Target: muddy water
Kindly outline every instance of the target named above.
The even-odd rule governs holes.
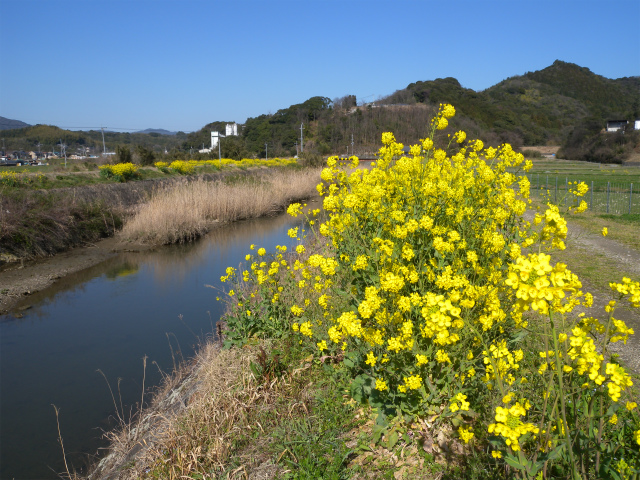
[[[215,300],[219,292],[204,285],[220,286],[220,277],[227,266],[239,266],[252,243],[274,251],[277,244],[291,244],[286,231],[297,221],[283,214],[279,217],[239,222],[217,230],[195,244],[163,248],[152,252],[122,254],[106,262],[63,279],[52,287],[29,298],[31,307],[10,315],[0,316],[0,478],[5,479],[54,479],[64,466],[53,404],[59,409],[60,428],[69,465],[80,470],[106,443],[101,434],[114,426],[119,417],[129,418],[142,394],[143,358],[148,356],[145,383],[147,388],[160,383],[162,372],[170,372],[175,362],[192,355],[196,345],[211,333],[222,312],[222,305]]]

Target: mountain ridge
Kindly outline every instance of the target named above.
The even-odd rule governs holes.
[[[7,118],[0,116],[0,130],[9,130],[32,126],[22,121]]]

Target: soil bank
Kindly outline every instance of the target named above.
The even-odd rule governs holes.
[[[152,246],[127,243],[121,241],[116,237],[108,238],[87,246],[77,247],[48,258],[26,261],[19,261],[6,264],[0,268],[0,315],[15,309],[15,315],[19,317],[20,311],[29,308],[29,296],[50,286],[55,282],[66,276],[96,265],[106,260],[120,252],[131,251],[143,251],[151,249]]]

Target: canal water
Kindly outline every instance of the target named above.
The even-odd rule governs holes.
[[[107,444],[102,434],[114,427],[119,414],[128,419],[141,399],[143,375],[143,357],[147,357],[145,386],[147,391],[161,382],[161,372],[171,372],[175,363],[192,356],[199,342],[214,331],[215,323],[223,312],[223,305],[215,299],[221,292],[206,286],[221,288],[220,277],[228,266],[240,266],[252,243],[273,252],[277,244],[292,245],[286,231],[300,222],[286,215],[238,222],[216,230],[194,244],[161,248],[153,252],[121,254],[99,265],[65,278],[49,289],[30,296],[32,307],[15,315],[0,316],[0,479],[52,479],[65,470],[53,404],[59,411],[59,424],[69,465],[79,470]]]

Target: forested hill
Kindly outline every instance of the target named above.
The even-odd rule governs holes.
[[[455,78],[447,78],[413,83],[389,97],[390,102],[397,98],[414,100],[419,103],[436,104],[446,102],[454,104],[459,113],[474,120],[481,128],[493,131],[502,138],[515,144],[528,145],[552,143],[559,144],[564,142],[573,128],[586,121],[597,121],[603,128],[607,120],[640,118],[640,77],[629,77],[613,80],[594,74],[587,68],[557,60],[550,66],[542,70],[509,78],[481,92],[463,88]]]

